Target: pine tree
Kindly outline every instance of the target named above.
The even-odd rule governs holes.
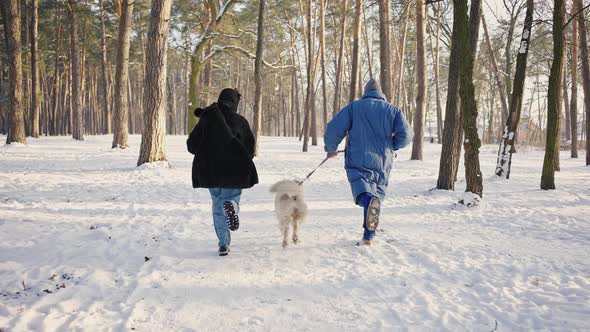
[[[23,85],[21,39],[20,0],[9,0],[1,2],[0,7],[4,21],[6,44],[6,48],[8,57],[8,132],[6,144],[17,143],[26,143],[23,101]]]
[[[554,0],[553,27],[553,60],[550,74],[547,101],[547,127],[545,155],[540,189],[549,190],[556,188],[554,176],[557,166],[556,159],[559,153],[560,116],[562,107],[562,91],[561,86],[563,71],[565,30],[564,26],[565,20],[565,0]]]
[[[130,39],[131,25],[134,1],[122,0],[121,7],[121,12],[118,35],[117,60],[115,78],[115,103],[113,127],[113,137],[112,148],[117,148],[125,149],[128,145],[128,128],[129,106],[128,99],[129,99],[127,86],[129,78],[129,59]]]
[[[172,0],[153,0],[151,9],[147,43],[145,68],[146,74],[145,80],[144,105],[145,109],[144,112],[142,138],[140,150],[140,154],[137,165],[141,165],[145,163],[166,160],[165,151],[165,120],[166,94],[167,52],[168,46],[167,44],[171,5]]]
[[[259,4],[258,19],[257,42],[255,63],[254,76],[255,83],[254,106],[253,113],[254,111],[254,132],[256,144],[256,153],[258,153],[258,144],[262,129],[262,61],[264,49],[264,24],[265,0],[260,0]]]

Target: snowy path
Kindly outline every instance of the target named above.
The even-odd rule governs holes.
[[[309,154],[301,154],[299,141],[282,138],[263,138],[261,155],[256,161],[262,183],[242,194],[241,229],[233,235],[231,254],[223,259],[216,255],[216,239],[211,223],[209,194],[190,187],[191,156],[185,152],[184,137],[168,137],[168,157],[173,168],[134,167],[138,153],[139,137],[131,137],[131,148],[124,151],[110,150],[110,137],[103,136],[76,142],[68,138],[31,139],[28,146],[0,146],[0,331],[54,330],[175,331],[322,331],[462,330],[477,331],[538,330],[579,331],[590,330],[590,170],[583,166],[583,157],[571,161],[564,152],[555,192],[538,191],[543,153],[524,150],[515,155],[513,178],[507,182],[492,179],[496,147],[484,146],[481,158],[484,175],[484,205],[470,210],[456,205],[465,184],[458,183],[459,192],[431,191],[436,182],[440,146],[426,144],[425,162],[409,161],[409,149],[400,152],[383,210],[377,244],[371,248],[354,246],[361,234],[361,210],[353,205],[340,158],[328,162],[306,184],[306,198],[311,213],[302,230],[302,243],[283,250],[268,187],[282,178],[303,177],[325,157],[320,147],[312,147]]]

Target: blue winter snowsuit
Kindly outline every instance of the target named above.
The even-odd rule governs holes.
[[[385,195],[394,158],[395,151],[404,147],[412,140],[413,133],[399,108],[387,102],[383,93],[375,90],[367,92],[362,98],[347,105],[328,124],[324,137],[326,152],[335,152],[348,131],[349,135],[349,142],[345,154],[345,167],[355,203],[358,203],[358,196],[363,193],[368,193],[383,200]]]

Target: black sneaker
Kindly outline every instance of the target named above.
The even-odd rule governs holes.
[[[375,231],[377,228],[379,224],[380,206],[380,201],[378,197],[373,197],[370,202],[367,210],[367,214],[365,222],[366,226],[366,228],[370,231]]]
[[[225,201],[223,205],[224,211],[226,218],[227,224],[230,230],[233,231],[237,230],[239,227],[239,219],[238,215],[235,210],[234,205],[231,201]]]
[[[229,247],[227,246],[220,246],[218,250],[219,257],[220,256],[227,256],[229,252]]]

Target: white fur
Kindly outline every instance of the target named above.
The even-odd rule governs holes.
[[[293,230],[292,239],[293,243],[297,245],[299,238],[299,225],[304,222],[307,214],[307,206],[304,201],[303,188],[298,182],[291,180],[282,180],[271,186],[270,191],[275,194],[275,213],[279,222],[279,225],[283,238],[282,244],[285,248],[288,244],[289,225],[292,225]]]

